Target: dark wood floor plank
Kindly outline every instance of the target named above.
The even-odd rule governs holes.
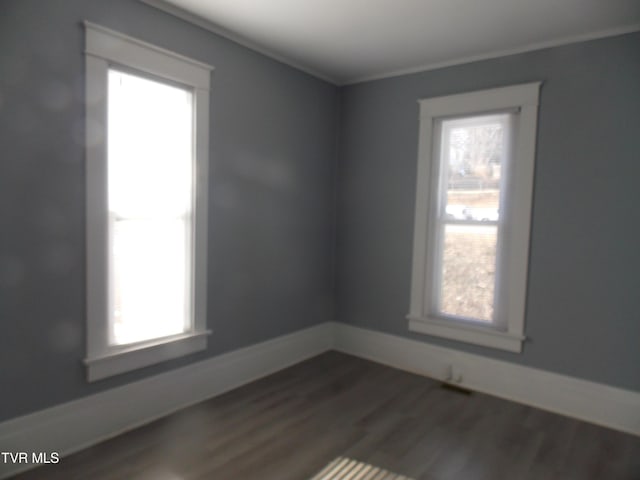
[[[248,480],[491,480],[512,479],[533,480],[640,480],[640,438],[610,430],[479,393],[465,394],[442,388],[440,382],[335,352],[329,352],[104,442],[63,459],[59,464],[44,466],[18,476],[16,480],[85,480],[199,480],[203,479]]]

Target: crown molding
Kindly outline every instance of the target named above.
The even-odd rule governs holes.
[[[169,14],[180,19],[225,38],[238,44],[305,73],[334,85],[341,85],[337,79],[316,70],[291,59],[233,32],[199,16],[161,0],[139,0],[140,2]]]
[[[590,33],[563,37],[558,39],[542,42],[531,43],[523,46],[509,49],[496,50],[481,54],[456,58],[451,60],[423,64],[419,66],[389,71],[385,73],[351,77],[339,85],[351,85],[371,81],[424,72],[448,67],[524,53],[593,40],[622,35],[635,32],[640,31],[640,22],[628,25]]]

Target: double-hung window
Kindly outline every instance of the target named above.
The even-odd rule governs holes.
[[[420,126],[411,301],[409,317],[411,331],[517,352],[521,351],[523,341],[531,209],[539,82],[420,100]]]
[[[87,251],[88,327],[87,363],[89,380],[94,380],[194,352],[206,348],[206,272],[207,226],[206,222],[209,91],[211,67],[201,63],[98,26],[86,22]]]

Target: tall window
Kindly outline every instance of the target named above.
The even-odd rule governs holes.
[[[132,343],[182,333],[191,327],[189,290],[193,256],[190,241],[193,223],[193,210],[192,93],[187,90],[110,68],[108,75],[108,105],[107,150],[109,221],[111,261],[109,275],[110,306],[109,325],[110,343],[116,345]]]
[[[89,322],[88,327],[88,378],[94,380],[206,348],[206,205],[208,130],[208,96],[210,67],[87,22],[87,213]]]
[[[440,315],[484,323],[497,322],[495,308],[499,244],[503,231],[500,224],[501,195],[505,190],[503,183],[510,158],[508,143],[513,114],[500,114],[465,117],[446,120],[436,120],[435,130],[439,144],[438,155],[434,169],[438,174],[437,197],[434,201],[440,206],[434,216],[434,286],[436,290],[433,294],[435,311]]]
[[[512,351],[520,351],[524,335],[524,321],[530,216],[539,84],[535,83],[429,99],[420,100],[421,117],[410,317],[410,330]]]

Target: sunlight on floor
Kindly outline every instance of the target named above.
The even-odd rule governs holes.
[[[381,468],[346,457],[338,457],[330,463],[310,480],[414,480],[409,477],[397,474]]]

